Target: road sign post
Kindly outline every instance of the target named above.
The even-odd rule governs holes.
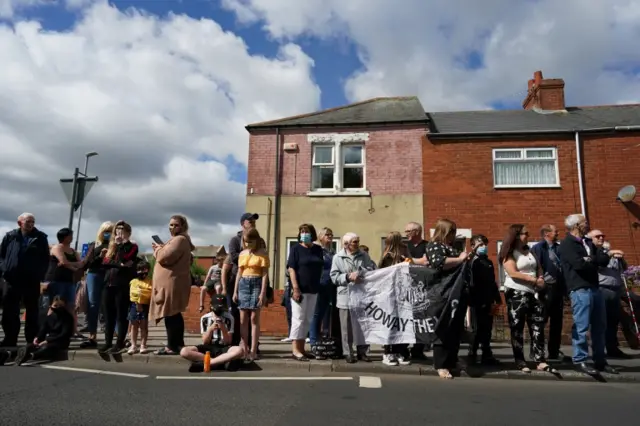
[[[82,204],[86,196],[92,187],[94,183],[98,181],[98,177],[89,177],[79,171],[79,168],[75,167],[74,174],[72,179],[60,179],[61,185],[69,201],[70,205],[69,221],[68,225],[69,229],[73,229],[73,221],[75,212]]]

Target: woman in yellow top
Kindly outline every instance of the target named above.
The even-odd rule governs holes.
[[[132,343],[130,348],[127,353],[131,355],[137,352],[138,333],[140,330],[141,336],[140,354],[144,354],[148,353],[147,345],[148,329],[148,319],[150,302],[152,290],[152,280],[148,276],[151,265],[145,260],[141,260],[137,266],[137,278],[130,281],[130,299],[131,303],[128,320],[130,321],[131,329],[131,339]]]
[[[255,360],[258,346],[260,329],[260,309],[266,301],[267,275],[270,264],[268,255],[265,250],[259,248],[260,236],[256,229],[250,229],[243,234],[243,241],[245,250],[240,253],[238,260],[238,270],[235,285],[233,299],[240,311],[240,323],[241,345],[249,354],[247,358],[250,362]],[[249,318],[251,325],[251,338],[250,352],[245,349],[249,346],[248,338],[249,330]]]

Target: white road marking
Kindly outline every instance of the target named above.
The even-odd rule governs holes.
[[[110,371],[79,368],[68,367],[51,365],[41,365],[38,367],[47,369],[67,371],[79,372],[95,374],[104,375],[108,375],[128,377],[139,378],[145,378],[149,377],[148,375],[128,373]]]
[[[220,380],[243,381],[348,381],[353,380],[353,377],[324,377],[320,376],[316,377],[307,377],[303,376],[299,377],[262,377],[240,376],[223,376],[201,375],[192,375],[190,376],[157,376],[156,379],[161,380]]]
[[[382,387],[382,383],[380,378],[379,377],[367,376],[360,376],[359,381],[359,387],[364,388],[380,388]]]

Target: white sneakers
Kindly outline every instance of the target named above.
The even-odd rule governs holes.
[[[291,341],[293,340],[288,337],[286,337],[280,340],[282,341],[280,342],[287,343],[293,342]]]
[[[410,365],[411,363],[410,359],[405,359],[404,357],[400,355],[390,354],[387,354],[383,355],[383,364],[390,366],[406,365]]]

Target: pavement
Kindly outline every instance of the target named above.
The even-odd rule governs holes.
[[[431,353],[427,352],[428,360],[415,362],[408,366],[387,366],[381,363],[383,350],[381,346],[373,345],[371,351],[372,363],[347,364],[344,360],[335,360],[302,362],[291,359],[291,345],[272,337],[261,337],[261,359],[242,369],[250,371],[268,371],[282,369],[299,373],[329,374],[351,373],[376,375],[385,374],[423,376],[437,376],[436,372],[432,365]],[[467,366],[461,373],[462,377],[479,378],[595,382],[617,382],[640,383],[640,351],[624,350],[634,358],[626,360],[610,360],[610,364],[619,369],[620,374],[616,375],[603,374],[596,378],[574,370],[571,361],[553,364],[560,372],[559,376],[533,370],[530,374],[523,373],[515,369],[511,347],[508,343],[496,342],[493,346],[494,354],[503,364],[498,367]],[[123,363],[127,364],[131,363],[139,365],[154,364],[169,366],[178,364],[185,372],[189,363],[177,356],[160,356],[152,354],[119,355],[115,356],[97,354],[97,350],[79,349],[80,340],[73,340],[67,356],[67,361],[76,362]],[[154,350],[163,347],[166,339],[166,333],[162,323],[157,326],[150,326],[148,346]],[[185,337],[185,345],[196,345],[201,343],[201,336],[188,333]],[[467,345],[462,343],[460,354],[463,361],[467,351]],[[572,353],[571,347],[567,346],[561,349],[567,356]],[[103,335],[99,333],[98,341],[103,341]],[[535,364],[531,363],[530,367],[535,369]],[[0,330],[0,339],[4,336]]]
[[[227,424],[273,426],[326,426],[394,425],[497,426],[517,424],[521,426],[553,426],[607,424],[616,418],[628,424],[635,424],[637,399],[640,384],[603,383],[592,385],[570,382],[531,381],[525,387],[519,381],[462,379],[450,381],[412,375],[365,375],[341,373],[316,374],[279,368],[266,372],[215,372],[210,374],[186,375],[182,369],[161,364],[140,364],[134,363],[102,364],[103,370],[95,370],[96,362],[86,360],[17,367],[0,367],[2,384],[0,388],[1,424],[35,424],[83,426],[90,424],[127,425]]]

